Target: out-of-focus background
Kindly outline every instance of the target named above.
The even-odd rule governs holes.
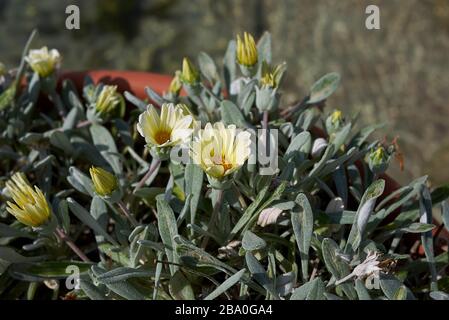
[[[17,66],[23,45],[32,29],[38,27],[39,35],[36,46],[47,45],[58,49],[64,57],[63,68],[73,70],[96,69],[129,69],[173,74],[179,68],[183,55],[194,57],[199,51],[206,51],[219,62],[226,48],[228,40],[240,32],[248,31],[259,37],[266,29],[272,33],[275,60],[288,62],[288,74],[285,84],[285,103],[301,98],[313,82],[326,73],[337,70],[343,78],[338,92],[328,101],[328,106],[341,108],[347,115],[359,112],[362,123],[387,122],[382,133],[391,138],[397,136],[405,158],[405,170],[401,173],[395,165],[390,171],[401,183],[429,172],[434,185],[449,182],[449,0],[386,0],[372,1],[348,0],[234,0],[223,1],[211,0],[105,0],[75,1],[51,0],[0,0],[0,60],[8,67]],[[81,30],[65,30],[65,7],[70,4],[77,4],[81,10]],[[380,7],[381,30],[366,30],[365,25],[365,9],[371,3]]]

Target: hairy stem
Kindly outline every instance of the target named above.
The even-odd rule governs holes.
[[[149,169],[142,179],[139,181],[134,190],[134,192],[143,187],[145,183],[150,177],[159,165],[160,165],[161,161],[160,159],[156,159],[150,167]]]
[[[118,205],[121,210],[126,217],[131,223],[134,227],[137,227],[139,225],[137,221],[128,209],[125,203],[121,200],[117,202]]]

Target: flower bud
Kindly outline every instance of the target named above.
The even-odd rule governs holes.
[[[243,42],[239,35],[237,35],[237,50],[236,54],[238,63],[243,66],[248,67],[252,67],[256,65],[258,61],[258,54],[256,45],[254,39],[252,35],[244,31]]]
[[[339,110],[335,110],[332,114],[328,116],[325,123],[326,129],[328,134],[331,135],[339,130],[344,124],[345,120],[343,116],[343,113]]]
[[[49,51],[47,47],[42,47],[44,48],[38,49],[30,50],[28,56],[25,57],[25,61],[29,64],[33,71],[37,73],[41,78],[45,78],[53,74],[56,69],[61,61],[61,57],[59,53],[55,48]]]
[[[97,98],[95,102],[95,111],[101,115],[110,115],[116,112],[118,107],[123,101],[121,94],[117,92],[117,86],[111,85],[104,85],[102,88],[100,93]]]
[[[99,167],[92,166],[89,171],[93,182],[95,192],[102,197],[106,197],[111,195],[118,188],[118,184],[117,179],[114,175],[103,169]]]
[[[277,108],[279,102],[279,98],[277,94],[277,89],[274,89],[270,87],[263,86],[260,88],[256,86],[256,106],[260,112],[269,111],[271,111]]]
[[[383,146],[379,146],[378,148],[372,151],[369,155],[368,162],[370,170],[376,174],[381,173],[387,170],[389,164],[390,158],[390,156]]]
[[[51,211],[47,201],[41,190],[36,186],[34,186],[34,191],[25,175],[22,173],[15,173],[12,177],[6,184],[6,187],[8,192],[14,201],[14,203],[8,201],[6,210],[22,223],[32,227],[38,227],[45,223],[50,218]]]
[[[175,96],[179,96],[179,94],[182,88],[182,85],[180,77],[180,71],[176,71],[175,75],[170,84],[168,89],[169,93]]]
[[[184,58],[183,60],[182,71],[180,78],[183,84],[190,85],[192,86],[198,84],[200,80],[200,75],[198,71],[188,58]]]

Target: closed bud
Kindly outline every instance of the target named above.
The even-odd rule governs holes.
[[[243,41],[239,35],[237,35],[237,50],[236,54],[238,63],[243,66],[248,67],[252,67],[256,65],[258,61],[258,54],[257,49],[254,38],[250,33],[244,32]]]
[[[117,190],[118,186],[117,178],[109,172],[101,168],[92,166],[89,171],[93,182],[95,192],[99,195],[104,197],[111,196],[114,191]]]
[[[174,96],[178,96],[182,88],[182,85],[180,77],[180,71],[176,71],[175,75],[171,82],[169,86],[169,93],[173,94]]]
[[[183,60],[182,71],[180,78],[180,79],[184,84],[194,86],[192,85],[198,84],[200,80],[200,76],[198,71],[188,58],[184,58]]]

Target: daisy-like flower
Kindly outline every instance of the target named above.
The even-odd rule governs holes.
[[[11,179],[6,184],[7,191],[11,196],[15,203],[8,201],[7,204],[7,211],[23,224],[33,227],[37,227],[45,223],[50,218],[51,211],[47,201],[41,190],[36,186],[32,187],[24,174],[20,172],[13,175]]]
[[[188,142],[193,131],[193,124],[194,120],[192,116],[185,111],[189,109],[185,106],[179,105],[175,105],[171,103],[164,103],[159,114],[153,105],[149,105],[146,111],[141,114],[138,121],[137,129],[141,136],[145,138],[146,143],[151,147],[156,147],[160,148],[171,147]]]
[[[377,252],[368,252],[367,256],[363,262],[356,266],[350,274],[340,280],[336,281],[336,285],[340,284],[350,279],[355,277],[361,279],[373,275],[378,278],[379,272],[383,269],[379,266],[380,262],[379,260],[380,254]]]
[[[195,138],[192,144],[191,154],[193,161],[201,167],[209,177],[220,180],[236,171],[243,165],[250,155],[250,133],[246,132],[241,132],[237,133],[236,125],[230,125],[226,127],[221,121],[213,125],[209,123],[205,125],[205,129],[201,130]]]
[[[45,45],[43,48],[30,50],[28,56],[25,57],[25,60],[36,73],[42,78],[47,77],[53,73],[58,66],[61,60],[61,57],[59,53],[56,49],[49,50]]]

